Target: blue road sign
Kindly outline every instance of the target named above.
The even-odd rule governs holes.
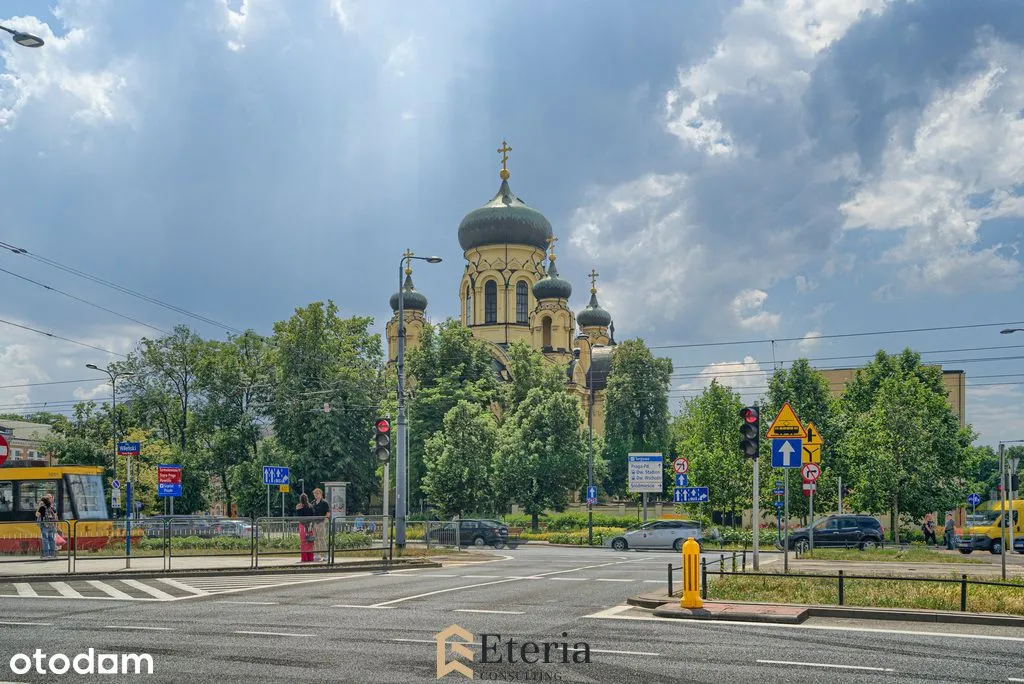
[[[782,487],[777,487],[772,491],[773,495],[779,496],[783,496],[785,493],[785,489]]]
[[[802,466],[803,440],[799,438],[787,438],[783,439],[772,439],[772,467],[779,468],[799,468]]]
[[[973,506],[976,506],[981,503],[982,497],[976,493],[971,493],[967,498],[968,503]]]
[[[118,442],[117,447],[118,455],[139,455],[141,446],[140,442]]]
[[[590,500],[597,500],[597,486],[593,485],[587,487],[586,499]]]
[[[685,487],[689,486],[688,481],[688,474],[675,474],[675,487]]]
[[[273,466],[263,466],[263,485],[285,485],[290,484],[289,477],[289,470],[287,467]]]
[[[674,490],[674,503],[702,503],[709,502],[709,491],[708,487],[676,487]]]
[[[171,484],[158,483],[158,496],[163,497],[182,497],[182,487],[181,483]]]
[[[116,490],[120,489],[120,481],[116,479],[115,478],[112,482],[112,489]]]
[[[782,509],[785,505],[783,501],[776,501],[774,502],[774,506],[778,509]]]

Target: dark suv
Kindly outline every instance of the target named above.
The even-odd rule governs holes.
[[[446,545],[453,545],[457,543],[463,546],[491,546],[497,549],[507,545],[513,549],[518,542],[509,539],[509,531],[506,525],[498,521],[483,519],[463,519],[458,521],[447,522],[438,528],[430,530],[427,536],[429,541]]]
[[[831,515],[814,524],[814,544],[816,548],[847,548],[856,547],[862,550],[866,547],[880,547],[884,538],[884,532],[879,521],[868,515]],[[810,527],[803,527],[791,531],[789,535],[789,548],[805,552],[810,546]]]

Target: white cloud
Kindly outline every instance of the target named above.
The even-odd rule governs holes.
[[[777,328],[781,320],[781,315],[762,310],[769,295],[762,290],[750,289],[740,292],[733,300],[731,306],[732,311],[740,327],[749,330],[770,331]]]
[[[796,289],[799,294],[806,294],[814,290],[818,287],[818,283],[812,281],[803,275],[796,275],[795,282]]]
[[[759,363],[752,356],[745,356],[742,360],[717,362],[710,364],[697,373],[695,378],[679,385],[677,389],[687,393],[692,396],[709,386],[714,379],[721,385],[729,386],[746,399],[751,399],[762,394],[764,389],[767,385],[769,374],[761,368]]]
[[[803,338],[797,343],[797,348],[801,354],[806,354],[811,352],[821,344],[822,333],[818,331],[812,331],[805,334]]]
[[[350,30],[352,23],[349,12],[349,0],[328,0],[330,13],[344,30]]]

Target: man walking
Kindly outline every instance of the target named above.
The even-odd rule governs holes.
[[[955,522],[952,513],[947,513],[944,530],[944,540],[947,550],[954,550],[955,548],[954,542],[955,534]]]

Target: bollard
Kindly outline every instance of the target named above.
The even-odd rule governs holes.
[[[724,554],[720,554],[719,567],[719,576],[724,575],[724,568],[725,558]]]
[[[843,607],[845,598],[844,583],[844,577],[843,570],[840,569],[838,572],[838,605]]]
[[[700,576],[698,572],[700,553],[700,545],[691,537],[683,544],[682,553],[682,570],[683,590],[680,602],[681,608],[692,609],[702,608],[703,604],[701,598]]]
[[[668,589],[668,595],[670,598],[673,594],[673,567],[670,562],[667,569]]]
[[[707,569],[706,558],[701,558],[701,597],[706,600],[707,597]]]
[[[735,574],[737,570],[737,555],[735,551],[733,551],[732,556],[732,568],[731,572]]]
[[[742,572],[746,573],[746,551],[747,550],[743,549],[742,554]]]
[[[963,612],[966,612],[967,608],[967,575],[963,573],[961,580],[960,604],[961,608],[959,609]]]

